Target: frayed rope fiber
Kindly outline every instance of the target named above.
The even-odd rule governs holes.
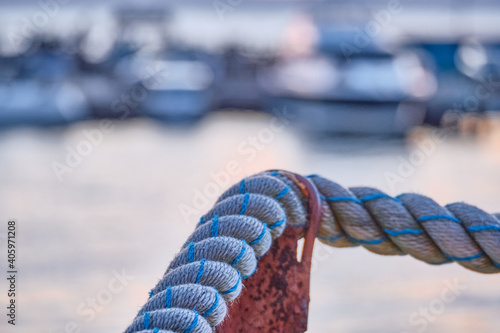
[[[233,186],[220,197],[213,208],[201,218],[194,232],[174,259],[158,284],[151,290],[149,299],[125,332],[163,333],[168,332],[193,333],[208,333],[225,319],[227,312],[227,304],[238,297],[242,288],[242,281],[252,275],[257,269],[257,260],[268,251],[273,240],[281,235],[287,223],[296,226],[305,226],[307,222],[307,202],[299,188],[281,171],[269,171],[252,176]],[[360,187],[346,189],[335,183],[319,176],[313,175],[308,177],[321,195],[321,222],[317,237],[323,243],[336,247],[351,247],[360,245],[372,252],[384,255],[408,255],[430,264],[441,264],[456,262],[466,268],[481,273],[500,273],[500,214],[491,215],[473,206],[463,203],[455,203],[443,207],[428,197],[410,193],[392,197],[374,188]]]

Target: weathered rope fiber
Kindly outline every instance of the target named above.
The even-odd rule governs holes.
[[[280,236],[287,223],[296,226],[303,226],[307,224],[306,200],[297,185],[281,171],[259,173],[243,180],[224,193],[210,211],[202,217],[194,232],[172,262],[157,286],[151,290],[150,297],[126,332],[159,333],[163,332],[202,333],[209,332],[225,318],[227,311],[227,302],[231,302],[240,294],[243,280],[252,275],[257,268],[257,260],[268,251],[273,240]],[[362,246],[374,253],[386,255],[410,255],[429,264],[440,264],[456,262],[468,269],[483,273],[500,273],[500,214],[491,215],[473,206],[462,203],[455,203],[442,207],[430,198],[416,194],[402,194],[396,197],[392,197],[374,188],[360,187],[346,189],[324,178],[314,175],[309,178],[321,194],[321,222],[317,237],[321,242],[336,247]]]

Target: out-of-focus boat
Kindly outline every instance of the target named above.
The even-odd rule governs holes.
[[[211,68],[207,63],[197,60],[168,59],[157,61],[159,73],[153,77],[147,88],[147,95],[141,103],[141,108],[145,115],[162,120],[180,122],[193,121],[199,119],[212,109],[213,97],[213,92],[214,74]]]
[[[476,105],[480,105],[484,111],[500,111],[500,43],[497,41],[486,41],[470,40],[462,44],[457,53],[458,67],[462,73],[474,80],[475,84],[474,95],[470,96],[469,104],[473,107]]]
[[[60,46],[57,42],[51,41],[37,40],[38,36],[32,42],[34,46],[24,54],[14,56],[0,56],[0,101],[0,126],[27,125],[58,125],[89,118],[89,109],[87,101],[81,90],[72,80],[75,69],[75,63],[71,57],[60,50]]]
[[[262,73],[259,78],[261,84],[270,97],[271,102],[268,107],[281,109],[285,108],[295,116],[296,123],[310,132],[402,135],[415,126],[423,124],[425,113],[425,101],[434,93],[435,85],[434,77],[423,65],[420,58],[414,53],[406,51],[387,52],[373,42],[346,56],[344,45],[352,43],[355,37],[353,32],[330,30],[322,34],[315,53],[283,60],[267,72]]]
[[[264,106],[264,98],[262,91],[257,83],[257,76],[258,72],[266,69],[273,62],[273,57],[266,54],[250,53],[246,53],[240,48],[236,46],[232,46],[225,50],[221,57],[220,65],[216,68],[216,82],[215,86],[216,100],[215,109],[241,109],[262,110]]]
[[[64,124],[84,119],[89,117],[88,110],[88,105],[84,96],[77,86],[69,82],[63,82],[48,84],[41,83],[36,80],[17,80],[14,82],[0,84],[0,99],[2,102],[0,106],[0,126],[25,125],[53,125]]]
[[[446,119],[448,114],[453,115],[454,119],[458,115],[466,113],[478,113],[484,111],[484,103],[479,101],[473,105],[469,104],[471,98],[474,99],[474,91],[477,85],[474,79],[464,74],[458,67],[457,59],[461,41],[456,39],[428,39],[424,41],[413,40],[404,45],[418,54],[424,61],[426,67],[433,72],[436,79],[437,87],[436,91],[427,102],[427,111],[425,119],[425,123],[435,126],[445,126],[449,121]]]

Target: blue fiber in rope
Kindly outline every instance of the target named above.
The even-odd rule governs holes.
[[[467,228],[468,230],[472,232],[476,232],[486,230],[493,230],[500,231],[500,226],[492,225],[483,225],[481,226],[472,226]]]
[[[188,252],[188,259],[191,264],[194,260],[194,242],[190,242]]]
[[[253,275],[256,271],[257,269],[257,265],[256,265],[252,272],[249,274],[245,276],[242,276],[242,279],[246,279]]]
[[[462,223],[456,217],[445,215],[429,215],[427,216],[422,216],[417,219],[417,221],[422,222],[431,220],[442,219],[447,219],[453,221],[457,223]]]
[[[278,176],[279,175],[278,171],[272,171],[270,174],[273,176]]]
[[[231,264],[233,266],[237,264],[241,259],[243,256],[245,252],[247,247],[246,242],[246,241],[242,239],[242,249],[238,256],[235,258]]]
[[[172,289],[172,287],[170,286],[168,286],[166,291],[165,308],[171,308]]]
[[[244,198],[244,200],[241,207],[240,214],[241,215],[243,215],[247,207],[249,199],[249,193],[245,193]]]
[[[204,222],[204,218],[203,215],[200,219],[200,225],[204,224],[205,220]]]
[[[262,221],[263,228],[261,234],[255,239],[249,243],[249,245],[253,245],[259,242],[265,236],[267,229],[267,225],[263,222]]]
[[[195,328],[198,323],[198,318],[199,316],[197,311],[193,311],[195,314],[195,318],[194,318],[192,323],[191,324],[184,332],[185,333],[189,333]]]
[[[284,223],[285,223],[286,219],[287,218],[283,218],[283,219],[275,223],[268,227],[270,229],[274,229],[280,226]]]
[[[311,175],[307,175],[306,178],[310,178],[319,177],[321,176],[317,174],[309,174]]]
[[[379,244],[385,241],[387,241],[387,238],[383,237],[373,240],[364,240],[358,239],[348,235],[349,236],[347,236],[350,240],[360,244],[365,244],[372,245]]]
[[[152,288],[149,292],[149,298],[151,298],[154,294],[154,292]]]
[[[203,274],[204,267],[206,259],[202,259],[200,263],[200,265],[198,273],[196,280],[195,284],[196,283],[200,283],[201,278]]]
[[[153,331],[153,333],[158,333],[159,332],[159,328],[154,328]]]
[[[472,256],[464,257],[456,257],[446,254],[445,254],[450,260],[457,261],[467,261],[477,259],[484,256],[484,254],[483,253],[479,253],[477,254]]]
[[[400,203],[402,202],[397,198],[392,197],[386,194],[380,193],[377,194],[374,194],[362,197],[362,198],[359,199],[363,202],[365,202],[381,198],[388,198],[396,201]]]
[[[240,183],[240,193],[242,194],[246,193],[245,188],[245,179],[243,179]]]
[[[351,197],[343,196],[341,197],[326,197],[326,201],[331,202],[335,202],[350,201],[355,202],[359,204],[362,204],[362,202],[360,199]]]
[[[289,192],[290,188],[290,186],[286,186],[285,189],[280,192],[276,197],[276,199],[278,199],[282,198],[285,194]]]
[[[228,290],[227,290],[224,292],[222,292],[223,295],[228,294],[236,290],[237,290],[238,287],[240,283],[242,278],[241,279],[241,275],[238,270],[238,280],[234,286]]]
[[[147,311],[144,315],[144,329],[149,329],[150,319],[150,313],[148,312]]]
[[[219,297],[220,297],[218,292],[216,290],[215,295],[216,298],[213,304],[213,305],[201,316],[206,317],[212,313],[217,307],[219,303]]]
[[[454,261],[448,258],[447,259],[439,263],[436,264],[440,265],[445,264],[453,262]]]
[[[420,235],[424,232],[421,230],[411,229],[395,230],[383,229],[386,233],[392,236],[409,235],[409,234],[416,235]]]
[[[217,237],[218,229],[218,216],[216,215],[213,219],[211,230],[211,237]]]

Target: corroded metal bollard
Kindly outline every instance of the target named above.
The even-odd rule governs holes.
[[[286,172],[286,176],[292,180],[302,191],[308,201],[308,227],[294,227],[288,224],[284,232],[273,244],[270,250],[260,259],[258,271],[245,281],[245,287],[240,298],[230,306],[227,320],[222,323],[216,330],[217,333],[225,333],[244,332],[248,333],[262,332],[302,333],[307,330],[307,325],[310,283],[310,273],[314,243],[319,226],[320,212],[320,198],[316,189],[307,178],[296,174]],[[305,239],[301,259],[297,262],[297,242],[303,234]]]

